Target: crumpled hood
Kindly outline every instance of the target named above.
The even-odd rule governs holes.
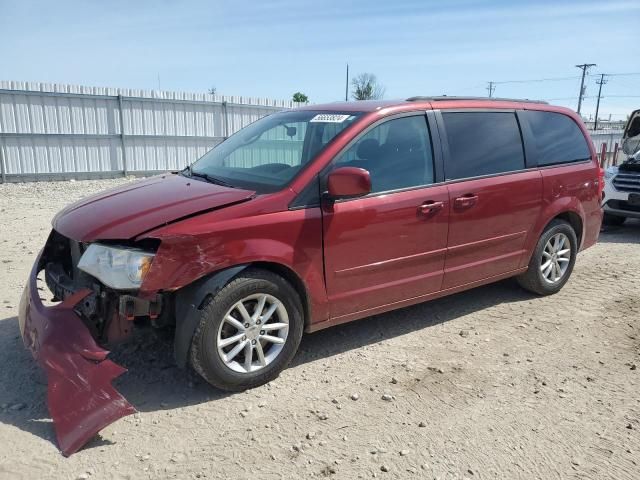
[[[135,182],[88,197],[68,206],[56,215],[53,220],[53,228],[63,235],[74,240],[87,242],[102,239],[130,239],[144,232],[194,214],[219,208],[250,199],[256,193],[251,191],[226,187],[174,174],[164,174]]]

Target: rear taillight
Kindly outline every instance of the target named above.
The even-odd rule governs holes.
[[[603,168],[599,166],[598,179],[598,196],[603,200],[604,190],[605,176],[605,172]]]

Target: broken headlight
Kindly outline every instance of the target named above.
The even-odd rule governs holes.
[[[153,261],[154,254],[134,248],[114,247],[95,243],[89,246],[82,256],[78,264],[78,268],[93,276],[109,287],[116,289],[123,289],[127,290],[139,288]]]

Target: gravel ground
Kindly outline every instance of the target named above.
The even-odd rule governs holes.
[[[306,336],[292,366],[271,384],[240,394],[224,394],[172,365],[171,341],[151,330],[139,330],[134,341],[117,348],[112,357],[130,369],[116,385],[141,412],[108,426],[88,447],[67,459],[59,455],[45,404],[46,388],[42,374],[23,347],[16,318],[19,297],[34,257],[46,239],[52,216],[68,202],[127,180],[0,185],[0,454],[0,478],[155,478],[336,478],[541,479],[570,478],[593,479],[640,479],[640,318],[640,221],[603,233],[599,245],[580,254],[572,279],[557,296],[535,298],[507,281]]]

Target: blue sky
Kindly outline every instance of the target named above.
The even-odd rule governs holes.
[[[305,92],[313,102],[335,101],[344,97],[345,65],[348,61],[352,73],[374,72],[386,87],[386,98],[402,98],[416,94],[487,95],[486,82],[579,76],[578,63],[598,63],[587,80],[587,96],[596,95],[595,73],[640,73],[638,42],[640,11],[640,1],[511,1],[341,0],[196,1],[190,2],[160,0],[58,1],[0,0],[0,79],[156,89],[159,76],[161,89],[203,92],[215,85],[219,94],[287,98],[295,91]],[[549,99],[576,109],[579,78],[570,78],[558,81],[498,84],[494,95]],[[640,105],[640,76],[634,75],[610,77],[603,90],[602,114],[619,118]],[[587,115],[595,110],[595,98],[586,98],[583,111]]]

